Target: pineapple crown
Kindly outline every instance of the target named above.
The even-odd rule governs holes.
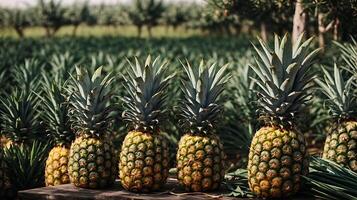
[[[104,136],[108,133],[108,129],[113,117],[112,114],[115,109],[114,105],[109,105],[109,101],[112,96],[111,90],[109,88],[115,78],[110,74],[103,76],[102,73],[102,67],[97,68],[92,75],[88,70],[82,68],[76,67],[76,77],[72,77],[72,82],[70,88],[68,89],[70,93],[70,104],[71,106],[69,110],[71,115],[71,121],[74,128],[80,136],[87,137],[100,137]]]
[[[69,113],[69,99],[66,94],[65,83],[56,82],[61,80],[57,79],[57,81],[50,81],[47,74],[43,73],[43,86],[45,90],[45,96],[37,95],[42,99],[43,113],[43,118],[46,125],[46,132],[49,137],[53,138],[55,144],[60,145],[70,145],[74,138],[74,134],[71,128]]]
[[[341,52],[341,55],[342,59],[345,63],[346,67],[344,68],[355,76],[357,76],[357,43],[356,39],[351,36],[351,41],[350,43],[342,44],[336,41],[333,41],[339,48]]]
[[[313,87],[310,83],[315,76],[310,71],[310,66],[312,66],[316,59],[320,49],[316,49],[310,52],[309,47],[313,39],[314,38],[310,38],[305,41],[303,41],[304,34],[301,34],[293,46],[286,35],[281,39],[275,34],[274,50],[271,49],[259,38],[260,48],[253,45],[258,55],[258,59],[255,58],[256,64],[251,66],[258,78],[251,77],[256,83],[259,88],[257,92],[259,100],[260,107],[258,110],[260,117],[267,124],[283,127],[292,127],[302,105],[306,103],[310,98],[309,90]]]
[[[36,139],[39,132],[39,114],[37,111],[39,104],[38,98],[32,93],[28,93],[23,90],[20,92],[16,89],[11,95],[5,98],[3,97],[0,98],[0,116],[2,123],[2,130],[6,137],[7,137],[17,144],[26,143],[26,144],[30,143],[34,139]]]
[[[160,62],[159,57],[155,58],[153,62],[151,62],[151,56],[148,56],[144,65],[140,64],[137,58],[135,58],[135,65],[128,60],[130,67],[127,71],[127,76],[123,76],[125,83],[125,88],[128,93],[128,95],[123,98],[125,111],[122,114],[123,119],[127,121],[128,125],[131,130],[143,131],[145,132],[154,133],[158,131],[159,126],[164,119],[165,114],[167,110],[165,109],[167,96],[165,91],[168,86],[170,79],[175,75],[164,76],[167,69],[167,62]]]
[[[216,63],[206,67],[202,60],[199,66],[193,69],[187,60],[186,65],[181,63],[186,73],[187,79],[182,81],[181,88],[183,92],[185,100],[181,105],[181,118],[180,122],[181,126],[192,134],[212,134],[212,132],[216,127],[217,120],[224,106],[218,103],[218,97],[223,92],[225,83],[229,80],[230,76],[224,72],[229,64],[223,66],[218,70]]]
[[[345,82],[343,78],[342,73],[339,67],[335,63],[334,68],[334,72],[333,77],[323,66],[322,69],[324,75],[324,79],[316,79],[316,83],[320,86],[320,88],[325,95],[328,99],[327,101],[327,105],[329,108],[331,115],[336,118],[343,119],[348,119],[352,118],[355,113],[356,115],[356,109],[357,105],[355,91],[355,87],[353,87],[353,82],[356,77],[352,76]]]

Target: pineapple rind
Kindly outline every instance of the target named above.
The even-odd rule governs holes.
[[[221,182],[224,178],[225,171],[224,170],[224,161],[225,155],[223,150],[223,146],[218,136],[212,134],[206,135],[198,135],[186,134],[180,139],[178,152],[177,153],[177,160],[178,180],[181,185],[183,185],[186,191],[192,191],[196,192],[203,191],[210,191],[218,189],[220,186]]]
[[[113,145],[111,141],[106,139],[101,139],[89,137],[78,137],[72,144],[70,149],[70,153],[68,167],[69,175],[71,183],[78,187],[95,189],[104,188],[110,186],[114,183],[117,173],[117,158],[115,150]]]
[[[345,167],[349,167],[349,168],[357,173],[357,121],[342,121],[344,122],[334,124],[330,127],[329,132],[326,139],[323,154],[323,158],[331,160]]]
[[[70,183],[67,166],[68,166],[68,160],[69,152],[70,150],[64,146],[56,146],[50,151],[47,161],[46,159],[45,178],[45,182],[46,186],[55,186],[57,185]]]
[[[169,151],[167,142],[164,137],[158,134],[153,134],[136,131],[132,131],[125,137],[120,154],[120,162],[119,167],[121,183],[125,189],[134,192],[147,192],[159,190],[166,182],[168,176],[169,166]]]
[[[306,142],[304,136],[299,132],[292,130],[282,129],[272,126],[266,126],[258,130],[253,138],[250,149],[248,165],[248,181],[250,189],[259,197],[285,197],[290,196],[298,192],[301,186],[301,176],[308,174],[308,155],[306,149]]]

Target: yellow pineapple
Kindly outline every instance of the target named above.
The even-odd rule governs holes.
[[[134,66],[131,62],[128,72],[128,76],[124,76],[126,87],[129,95],[124,98],[125,111],[123,113],[123,119],[128,122],[129,132],[123,142],[120,154],[120,162],[119,167],[121,183],[126,190],[137,192],[147,192],[161,189],[166,182],[168,176],[169,164],[169,154],[168,143],[165,138],[161,135],[159,127],[165,119],[166,105],[166,101],[167,96],[165,92],[169,81],[173,75],[164,77],[165,72],[168,68],[166,62],[160,62],[158,57],[152,62],[149,55],[144,65],[141,65],[137,59]]]
[[[327,136],[325,143],[323,154],[323,158],[331,160],[345,167],[349,167],[353,171],[357,172],[357,132],[356,109],[357,109],[356,98],[354,90],[353,81],[355,81],[355,76],[351,75],[349,79],[345,82],[343,78],[341,70],[335,64],[334,69],[334,76],[331,76],[327,70],[323,68],[324,78],[323,80],[317,80],[317,82],[328,99],[328,106],[331,114],[334,121],[328,129]]]
[[[102,76],[102,67],[99,67],[92,75],[86,70],[82,68],[76,68],[77,76],[73,80],[71,87],[71,97],[70,101],[71,105],[70,109],[71,119],[74,125],[73,127],[76,131],[76,140],[71,144],[68,166],[68,170],[71,183],[78,187],[96,189],[109,187],[114,183],[117,172],[117,156],[113,144],[109,137],[109,126],[112,121],[114,107],[109,103],[112,93],[109,87],[113,80],[112,75]]]
[[[52,139],[54,143],[54,147],[49,153],[48,159],[46,160],[45,177],[45,182],[46,186],[51,186],[63,184],[66,184],[70,182],[68,172],[69,147],[74,138],[74,134],[71,129],[71,125],[69,119],[69,108],[68,99],[65,94],[65,89],[64,84],[59,81],[52,81],[52,83],[46,75],[44,80],[45,80],[43,85],[45,89],[45,96],[40,96],[42,100],[43,110],[44,110],[43,115],[44,121],[46,125],[46,132]]]
[[[299,191],[301,183],[301,176],[308,174],[308,161],[305,138],[299,131],[296,125],[296,117],[300,116],[301,106],[308,100],[310,84],[313,76],[309,71],[320,49],[310,52],[309,48],[312,38],[304,42],[302,34],[293,46],[286,35],[280,40],[279,36],[275,36],[275,45],[273,50],[260,40],[260,48],[254,47],[259,56],[256,60],[256,65],[251,67],[257,75],[255,81],[259,88],[258,93],[260,110],[259,108],[259,114],[265,125],[256,132],[251,143],[248,162],[248,180],[249,186],[253,193],[259,197],[286,197],[294,194]]]
[[[216,125],[219,119],[219,116],[222,110],[222,104],[219,104],[217,99],[223,90],[224,86],[228,79],[228,76],[224,74],[227,64],[218,70],[215,64],[205,68],[203,61],[198,68],[192,68],[188,62],[184,67],[188,81],[183,81],[183,85],[182,90],[184,94],[185,101],[182,103],[181,108],[182,113],[180,123],[186,134],[180,140],[177,155],[178,182],[188,191],[208,191],[218,189],[225,175],[224,164],[225,154],[223,150],[223,146],[219,138],[215,133]]]

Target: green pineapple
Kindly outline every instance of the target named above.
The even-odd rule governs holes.
[[[331,160],[343,166],[348,167],[357,173],[357,129],[356,112],[357,107],[355,89],[352,82],[356,79],[352,75],[345,83],[340,69],[339,69],[335,63],[334,68],[334,72],[333,76],[325,69],[323,67],[324,79],[316,81],[328,99],[328,106],[334,121],[329,127],[323,153],[323,158]]]
[[[113,81],[113,77],[109,74],[105,76],[102,75],[102,67],[100,67],[92,74],[85,69],[76,67],[77,76],[74,78],[70,89],[71,95],[70,104],[71,102],[70,113],[72,123],[77,135],[75,141],[71,144],[68,167],[68,171],[71,183],[78,187],[87,188],[106,188],[114,183],[117,172],[117,156],[112,143],[109,137],[109,127],[112,121],[112,115],[114,110],[114,106],[108,104],[112,94],[109,86]]]
[[[260,107],[259,114],[265,125],[256,132],[251,143],[248,162],[248,183],[253,193],[259,197],[285,197],[290,196],[299,191],[301,183],[301,176],[308,174],[308,156],[306,148],[306,141],[304,137],[297,129],[296,118],[300,116],[301,106],[308,101],[310,85],[313,75],[309,71],[311,66],[314,62],[319,51],[318,49],[312,51],[308,50],[313,38],[311,38],[303,42],[303,35],[301,35],[293,46],[286,34],[281,40],[277,35],[275,38],[274,49],[270,49],[263,41],[259,40],[260,44],[260,48],[253,46],[259,56],[255,66],[251,66],[257,76],[254,80],[259,88],[258,94]]]
[[[130,63],[130,67],[128,71],[128,76],[124,76],[126,84],[125,86],[129,95],[124,98],[125,111],[123,113],[123,119],[128,122],[129,132],[125,138],[122,147],[120,155],[120,177],[122,185],[126,190],[137,192],[147,192],[160,189],[166,182],[168,176],[169,166],[169,154],[168,143],[164,137],[160,134],[160,127],[165,119],[167,92],[168,82],[174,75],[164,76],[168,66],[166,62],[160,62],[158,57],[152,62],[150,56],[148,56],[143,66],[137,59],[135,65]]]
[[[180,108],[182,113],[180,122],[185,132],[184,136],[180,140],[177,155],[177,160],[178,180],[180,184],[184,186],[187,191],[208,191],[218,189],[224,177],[225,172],[224,167],[225,154],[223,150],[223,146],[219,138],[215,133],[223,105],[219,104],[217,99],[224,89],[225,84],[230,77],[224,74],[227,67],[226,65],[219,69],[215,64],[205,68],[203,61],[198,68],[192,68],[188,62],[184,67],[188,80],[183,81],[182,89],[185,99]]]

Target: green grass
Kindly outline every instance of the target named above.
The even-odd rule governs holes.
[[[113,27],[115,26],[92,26],[82,25],[78,27],[76,36],[82,36],[86,37],[93,36],[99,37],[104,36],[115,36],[132,37],[138,35],[136,27],[131,25]],[[152,29],[153,37],[173,37],[177,38],[198,36],[203,34],[200,30],[188,29],[184,27],[179,27],[174,31],[171,27],[169,28],[165,26],[158,26]],[[30,27],[25,29],[25,37],[36,38],[45,36],[45,29],[41,27]],[[72,36],[74,26],[64,26],[57,32],[55,36],[58,37]],[[19,38],[14,29],[9,27],[0,29],[0,37],[6,37]],[[142,35],[144,38],[148,37],[148,32],[146,28],[143,28]]]

